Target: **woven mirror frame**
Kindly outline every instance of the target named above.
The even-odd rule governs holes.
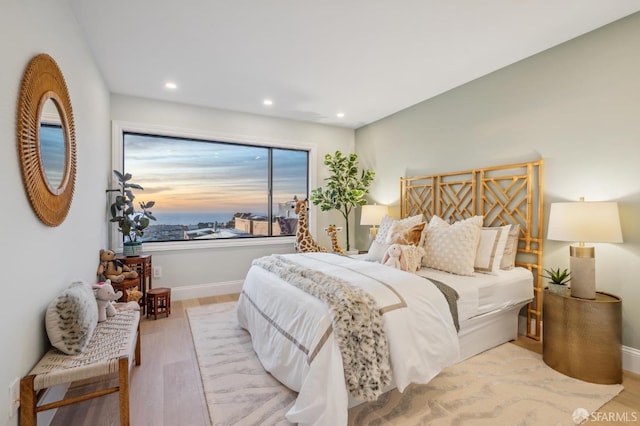
[[[17,117],[17,144],[24,187],[31,205],[38,218],[45,224],[52,227],[60,225],[66,217],[71,205],[75,185],[76,167],[76,149],[74,121],[70,98],[64,78],[56,62],[48,54],[39,54],[30,61],[23,75],[18,102]],[[48,100],[55,105],[64,142],[64,152],[53,153],[59,157],[64,155],[63,163],[60,167],[60,177],[55,180],[48,178],[43,159],[43,149],[41,145],[41,127],[44,107]]]

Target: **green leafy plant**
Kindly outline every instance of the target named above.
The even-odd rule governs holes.
[[[370,170],[363,170],[358,173],[358,156],[354,153],[343,155],[340,151],[336,151],[334,155],[326,154],[324,160],[324,165],[328,167],[332,175],[326,179],[326,189],[319,188],[312,190],[310,198],[313,204],[320,206],[321,211],[326,211],[334,209],[339,211],[345,219],[346,241],[346,249],[350,251],[349,232],[349,217],[353,208],[367,204],[366,197],[376,172]]]
[[[156,220],[151,211],[147,210],[155,205],[155,201],[139,202],[138,204],[141,210],[136,210],[134,202],[135,198],[134,189],[139,190],[145,190],[142,186],[131,182],[132,175],[128,173],[124,174],[116,170],[112,170],[118,181],[119,189],[108,189],[107,192],[117,192],[118,194],[110,207],[111,217],[110,222],[118,223],[118,229],[129,242],[137,242],[139,237],[142,237],[145,229],[149,226],[150,220]]]
[[[559,268],[555,269],[552,268],[543,270],[548,274],[542,276],[550,280],[549,282],[553,284],[562,285],[566,285],[570,280],[570,273],[566,267],[563,271]]]

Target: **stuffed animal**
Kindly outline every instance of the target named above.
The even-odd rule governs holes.
[[[109,280],[114,283],[120,283],[126,279],[133,279],[138,277],[137,272],[132,270],[120,260],[116,258],[116,253],[110,250],[102,249],[100,251],[100,263],[97,271],[98,279],[103,280]]]
[[[115,292],[109,279],[104,282],[102,282],[92,285],[98,306],[98,322],[103,322],[109,317],[116,316],[116,310],[112,303],[114,301],[119,299],[123,294],[121,291]]]
[[[406,270],[406,265],[404,257],[402,248],[400,244],[392,244],[386,251],[383,258],[383,264],[390,266],[397,269]]]
[[[134,288],[130,290],[126,290],[127,297],[126,298],[127,302],[134,302],[138,303],[141,298],[143,297],[143,292],[139,291],[138,287],[134,287]]]

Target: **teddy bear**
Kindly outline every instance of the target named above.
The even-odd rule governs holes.
[[[129,290],[127,288],[126,293],[127,296],[126,299],[129,303],[130,302],[132,301],[137,303],[143,296],[143,292],[139,291],[138,287],[134,287],[133,289]]]
[[[109,280],[114,283],[120,283],[126,279],[134,279],[138,277],[137,272],[132,270],[120,260],[116,258],[115,252],[105,249],[100,249],[100,263],[97,272],[99,279],[105,280]]]
[[[116,316],[116,310],[112,303],[122,297],[122,291],[115,292],[109,279],[105,281],[92,285],[98,306],[98,322],[103,322],[109,317]]]

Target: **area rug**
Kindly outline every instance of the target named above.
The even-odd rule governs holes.
[[[411,385],[402,394],[394,390],[384,395],[377,401],[352,408],[349,412],[349,425],[575,425],[622,391],[622,385],[600,385],[588,383],[567,377],[546,366],[539,354],[507,343],[448,368],[426,385]],[[238,325],[234,302],[189,308],[187,312],[212,425],[288,425],[284,415],[294,402],[297,395],[282,385],[264,370],[253,351],[249,334]]]

